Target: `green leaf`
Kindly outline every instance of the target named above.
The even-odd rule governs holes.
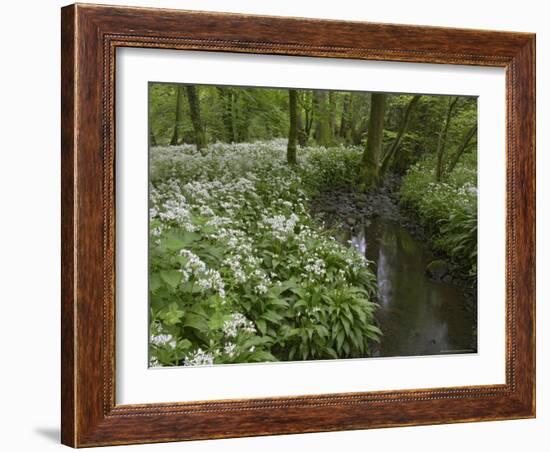
[[[173,236],[169,236],[162,241],[161,246],[165,249],[171,251],[178,251],[185,247],[185,242]]]
[[[265,335],[266,333],[267,327],[266,322],[262,319],[257,319],[256,322],[255,322],[258,329],[258,331],[260,331],[262,335]]]
[[[205,318],[196,314],[190,313],[185,316],[185,318],[183,322],[184,326],[192,328],[205,333],[209,331],[208,323]]]
[[[254,352],[250,355],[251,361],[260,362],[270,362],[277,361],[277,360],[270,352],[262,350],[259,350]]]
[[[192,345],[191,341],[190,341],[187,339],[183,339],[178,342],[178,347],[182,349],[182,350],[186,350],[190,348]]]
[[[176,270],[161,270],[160,273],[160,278],[166,283],[173,288],[175,288],[179,285],[182,280],[182,274],[180,271]]]
[[[288,307],[288,302],[284,300],[279,298],[271,297],[269,300],[269,304],[271,305],[280,306],[286,308]]]
[[[214,330],[222,328],[225,320],[225,316],[220,312],[216,312],[209,318],[208,322],[209,328]]]
[[[320,337],[325,338],[329,336],[329,332],[325,326],[321,325],[315,325],[315,330],[316,328],[317,333]]]
[[[160,316],[166,324],[171,325],[175,325],[180,323],[181,319],[184,315],[184,311],[179,309],[177,303],[174,302],[169,305],[168,309],[161,313]]]
[[[160,275],[157,273],[152,273],[149,280],[149,289],[152,293],[159,289],[162,285],[162,281]]]
[[[344,342],[345,337],[345,333],[344,330],[341,330],[338,334],[336,338],[337,344],[337,349],[340,350],[342,349],[342,345]]]
[[[166,249],[170,251],[178,251],[188,246],[194,242],[200,240],[201,236],[194,232],[190,232],[186,231],[179,234],[173,233],[169,235],[163,240],[161,245]]]
[[[377,327],[374,325],[366,325],[366,328],[370,331],[379,335],[382,335],[382,331]]]
[[[263,313],[261,317],[267,320],[271,321],[275,323],[279,322],[283,317],[273,311],[265,311],[267,312]]]

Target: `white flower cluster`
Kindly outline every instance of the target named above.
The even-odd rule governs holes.
[[[159,361],[157,357],[153,356],[151,356],[149,362],[149,367],[155,368],[156,367],[161,367],[161,363]]]
[[[185,365],[206,365],[235,358],[240,351],[237,338],[241,334],[256,334],[255,324],[239,312],[247,312],[238,305],[253,293],[258,298],[266,297],[272,287],[288,280],[290,272],[303,285],[324,281],[331,284],[338,278],[345,281],[353,276],[354,269],[365,268],[367,263],[356,250],[344,248],[317,228],[309,214],[305,180],[301,179],[302,170],[308,172],[308,153],[303,149],[300,170],[291,170],[286,163],[286,139],[277,141],[242,144],[211,143],[205,153],[196,153],[195,146],[157,147],[151,151],[151,177],[150,204],[152,256],[160,261],[160,267],[172,266],[181,272],[183,284],[176,290],[185,292],[185,303],[200,303],[203,298],[194,296],[197,288],[204,292],[219,294],[223,302],[200,307],[226,316],[233,312],[220,329],[208,334],[207,345],[191,340],[193,352],[182,358]],[[183,239],[187,244],[177,258],[161,247],[169,234],[186,236],[181,231],[194,232]],[[329,271],[326,262],[344,262],[350,267],[343,274]],[[171,343],[160,329],[150,344]]]
[[[194,226],[191,222],[191,213],[189,209],[189,205],[186,198],[181,192],[178,184],[173,178],[167,182],[161,184],[157,187],[152,187],[150,193],[150,198],[151,206],[149,212],[151,220],[157,218],[163,223],[174,223],[182,227],[183,229],[191,232],[195,230]],[[162,228],[158,228],[157,235],[162,232]]]
[[[263,216],[262,221],[264,224],[269,226],[274,237],[279,240],[284,240],[289,234],[293,233],[299,218],[296,214],[292,213],[288,218],[283,215],[276,215],[272,217]]]
[[[179,254],[188,260],[180,270],[183,282],[188,282],[193,275],[196,284],[204,290],[212,290],[217,291],[219,295],[222,299],[225,298],[225,289],[223,280],[219,272],[216,270],[208,268],[206,264],[195,254],[191,251],[186,249],[182,249]]]
[[[151,335],[150,339],[150,343],[157,346],[165,346],[167,345],[172,349],[176,348],[177,342],[174,337],[170,334],[158,334],[156,335]]]
[[[236,344],[229,342],[224,347],[224,352],[229,358],[233,358],[235,355],[236,348]]]
[[[247,333],[255,333],[256,331],[254,324],[243,315],[240,313],[233,313],[230,320],[226,320],[223,325],[223,332],[226,337],[231,338],[235,338],[238,334],[240,330]]]
[[[172,349],[176,348],[177,343],[176,339],[170,334],[163,333],[162,325],[160,322],[156,321],[151,324],[150,333],[150,343],[157,346],[167,346]]]
[[[195,366],[212,365],[214,362],[214,356],[204,351],[200,347],[194,352],[187,356],[184,360],[184,366]]]
[[[302,275],[307,278],[314,279],[321,279],[326,273],[326,266],[325,261],[319,258],[309,258],[304,269],[308,274]]]
[[[241,260],[242,256],[240,254],[236,254],[228,257],[223,261],[223,264],[228,266],[231,270],[236,281],[240,283],[244,283],[247,279],[247,275],[243,269]]]

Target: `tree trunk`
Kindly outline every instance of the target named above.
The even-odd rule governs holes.
[[[468,130],[463,138],[461,145],[457,149],[451,158],[451,160],[446,169],[445,174],[448,175],[453,171],[460,158],[465,151],[468,147],[472,139],[477,133],[477,122]]]
[[[183,90],[183,86],[178,85],[176,89],[177,93],[176,98],[175,115],[175,119],[173,133],[169,144],[173,146],[179,144],[179,130],[181,126],[182,116],[182,104]]]
[[[379,93],[373,93],[371,96],[371,109],[369,119],[367,142],[362,159],[362,163],[361,176],[363,188],[368,189],[372,188],[379,182],[379,169],[383,140],[384,124],[386,105],[387,94]]]
[[[337,94],[333,91],[329,91],[328,95],[329,99],[328,108],[329,106],[329,119],[331,134],[332,139],[338,132],[336,124]]]
[[[226,142],[230,143],[236,141],[236,137],[234,135],[233,104],[233,96],[231,88],[223,88],[219,87],[218,91],[222,105],[222,119],[224,130],[224,138]]]
[[[306,145],[311,134],[311,130],[313,125],[313,96],[311,91],[309,91],[304,93],[304,99],[303,104],[305,119],[304,130],[305,140]]]
[[[339,136],[344,139],[346,145],[349,145],[351,141],[351,92],[345,95],[343,104],[342,113],[340,124]]]
[[[288,90],[289,98],[289,129],[287,151],[287,161],[289,164],[294,165],[297,163],[296,153],[298,132],[298,119],[297,96],[297,91],[292,89]]]
[[[401,141],[408,127],[410,120],[411,114],[421,97],[420,95],[415,95],[411,100],[407,106],[403,117],[400,124],[397,135],[393,142],[391,147],[386,154],[385,154],[381,164],[379,174],[382,178],[386,172],[388,168],[390,163],[394,158]]]
[[[350,106],[350,135],[353,144],[358,146],[362,144],[365,135],[367,131],[368,123],[368,114],[363,112],[362,110],[367,109],[370,111],[371,96],[364,93],[351,93]]]
[[[306,133],[306,129],[305,129],[302,109],[299,104],[297,114],[298,143],[301,147],[305,147],[307,145],[308,137]]]
[[[196,146],[199,151],[203,150],[206,146],[206,137],[204,128],[201,117],[200,108],[200,103],[199,99],[198,88],[194,85],[187,85],[186,88],[187,97],[189,102],[190,112],[192,122],[194,131],[195,138],[195,142]]]
[[[458,101],[459,97],[458,96],[449,99],[449,105],[446,117],[439,136],[437,149],[436,153],[437,159],[435,171],[435,175],[436,181],[440,181],[442,177],[443,173],[443,169],[445,149],[446,145],[447,135],[452,116],[453,111]]]
[[[326,91],[315,91],[315,106],[317,121],[315,134],[316,140],[318,145],[328,147],[331,143],[331,139],[330,114],[328,98]]]
[[[248,98],[245,96],[238,97],[238,95],[235,99],[235,114],[236,136],[238,142],[249,142],[249,130],[251,114],[251,111]]]

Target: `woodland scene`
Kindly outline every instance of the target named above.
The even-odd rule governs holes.
[[[155,367],[474,353],[477,349],[477,97],[461,96],[149,83],[149,366]]]

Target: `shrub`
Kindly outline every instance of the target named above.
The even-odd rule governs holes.
[[[305,165],[302,166],[303,176],[303,180],[307,182],[308,187],[314,191],[321,190],[325,188],[356,188],[361,182],[359,178],[361,165],[362,151],[359,147],[355,147],[315,148],[310,148],[301,149],[301,154],[305,154]]]

